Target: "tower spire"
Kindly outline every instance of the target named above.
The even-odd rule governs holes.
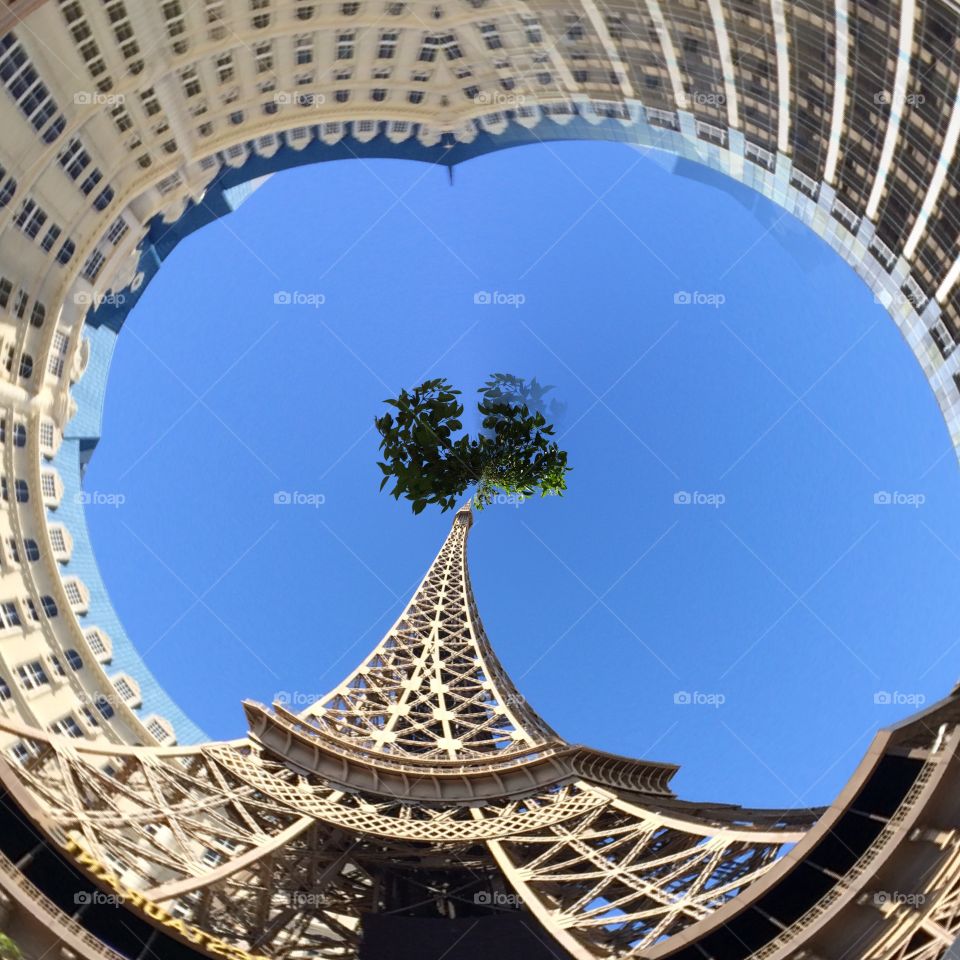
[[[516,689],[493,652],[480,619],[470,581],[466,555],[467,538],[473,519],[470,500],[455,513],[450,533],[403,613],[366,659],[331,692],[299,716],[322,733],[353,746],[398,757],[437,761],[482,759],[523,752],[558,741],[558,737],[530,707]]]

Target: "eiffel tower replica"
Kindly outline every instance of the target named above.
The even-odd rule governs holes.
[[[40,922],[61,956],[106,960],[197,957],[369,960],[511,960],[640,958],[936,960],[960,928],[960,690],[897,726],[880,732],[845,791],[829,809],[759,810],[678,799],[669,788],[675,766],[612,755],[566,742],[534,711],[500,666],[482,626],[465,559],[472,518],[469,505],[456,512],[451,531],[409,604],[381,642],[344,681],[301,713],[245,701],[250,733],[240,740],[189,747],[92,746],[4,720],[31,748],[31,762],[3,766],[0,812],[0,869],[6,916]]]

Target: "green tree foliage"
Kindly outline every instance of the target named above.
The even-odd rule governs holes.
[[[21,952],[13,940],[4,933],[0,932],[0,960],[21,960],[22,956]]]
[[[479,390],[478,410],[482,419],[482,430],[475,438],[463,432],[461,394],[445,379],[428,380],[411,391],[402,390],[397,398],[384,401],[395,410],[375,419],[384,460],[378,464],[384,475],[380,487],[381,491],[392,478],[395,486],[389,491],[397,500],[402,496],[411,501],[414,514],[435,503],[445,510],[453,509],[467,488],[474,487],[474,504],[481,510],[499,493],[525,498],[539,490],[541,495],[561,495],[566,488],[567,456],[551,438],[555,429],[538,409],[532,410],[524,398],[527,385],[520,378],[495,373]]]

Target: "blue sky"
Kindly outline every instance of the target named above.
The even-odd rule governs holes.
[[[763,201],[751,209],[731,194],[669,171],[666,162],[621,144],[558,143],[507,150],[460,165],[451,188],[445,170],[407,161],[334,162],[275,175],[240,210],[183,241],[154,280],[120,337],[108,388],[103,437],[87,473],[86,489],[124,493],[123,507],[87,507],[98,562],[124,624],[160,681],[213,738],[240,736],[244,730],[240,700],[326,692],[374,646],[406,602],[449,529],[451,514],[421,514],[378,493],[376,416],[384,398],[429,376],[445,376],[470,395],[492,370],[539,377],[567,405],[557,429],[573,467],[567,497],[484,510],[471,532],[470,572],[493,647],[533,706],[571,742],[683,765],[673,785],[686,797],[768,806],[827,804],[851,773],[876,729],[949,692],[960,660],[960,501],[956,459],[933,395],[897,329],[855,274],[819,240]],[[274,505],[277,490],[322,495],[321,506]],[[278,290],[323,296],[323,305],[273,303]],[[521,305],[473,303],[480,291],[520,296]],[[878,692],[897,693],[892,704],[875,703]],[[884,491],[907,503],[875,503]]]

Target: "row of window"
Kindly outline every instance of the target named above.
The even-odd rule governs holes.
[[[0,37],[0,81],[28,121],[40,135],[43,142],[48,144],[54,142],[66,126],[65,117],[60,111],[49,90],[36,71],[18,38],[11,32]]]
[[[107,699],[101,696],[96,698],[94,702],[95,710],[89,706],[80,706],[80,712],[86,725],[91,732],[95,732],[101,725],[100,719],[109,720],[114,714],[114,710]],[[84,737],[84,731],[73,712],[63,716],[48,726],[51,733],[71,738],[78,739]],[[7,749],[14,762],[24,765],[37,756],[40,751],[34,742],[20,740],[15,742]],[[171,742],[174,738],[172,728],[165,719],[152,715],[144,724],[150,735],[160,742]],[[204,855],[206,860],[213,865],[222,860],[224,855],[212,849],[208,849]],[[106,775],[112,777],[116,775],[116,769],[109,764],[102,769]],[[222,844],[230,850],[236,845],[226,839]],[[2,691],[5,685],[0,678],[0,700],[3,700]],[[146,827],[151,832],[152,824]]]
[[[48,470],[41,473],[41,492],[44,499],[48,501],[58,501],[62,495],[61,485],[57,476],[53,471]],[[14,492],[16,503],[27,503],[30,499],[29,485],[25,479],[14,479]],[[0,478],[0,499],[9,502],[9,486],[7,476],[3,474]]]
[[[103,176],[102,171],[97,167],[92,165],[91,157],[78,138],[74,137],[69,140],[67,146],[58,154],[58,162],[69,178],[75,182],[83,195],[88,196],[101,183]],[[114,197],[114,189],[108,183],[97,194],[92,202],[95,210],[102,211],[107,207]]]
[[[35,659],[21,664],[15,668],[15,675],[20,686],[26,693],[50,685],[50,673],[57,678],[66,676],[66,672],[57,654],[49,654],[46,658],[50,670],[44,663],[42,659]],[[72,670],[77,671],[83,668],[83,660],[79,653],[73,649],[65,651],[64,656]],[[12,694],[8,685],[4,681],[5,697],[0,690],[0,699],[8,699]]]
[[[16,296],[12,302],[13,312],[18,319],[23,319],[26,314],[26,309],[29,302],[29,294],[25,289],[19,288]],[[14,287],[12,281],[5,277],[0,277],[0,309],[5,309],[10,305]],[[30,324],[35,327],[42,327],[46,314],[46,306],[38,300],[34,300],[30,316]]]
[[[53,452],[55,437],[55,430],[53,422],[49,420],[43,420],[40,425],[39,433],[40,445],[47,452]],[[22,448],[26,446],[27,440],[27,429],[25,424],[19,422],[14,424],[12,436],[15,447]],[[0,416],[0,445],[5,444],[7,440],[7,419]]]
[[[32,241],[40,237],[39,246],[48,253],[56,244],[63,232],[57,223],[49,222],[47,213],[36,201],[29,197],[24,200],[12,222]],[[61,245],[56,256],[56,262],[61,265],[65,265],[71,260],[76,248],[75,242],[67,237]]]

